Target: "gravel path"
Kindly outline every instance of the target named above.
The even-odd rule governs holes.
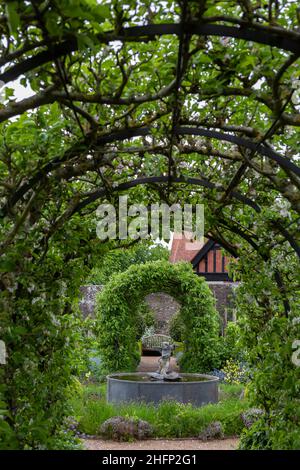
[[[83,440],[84,445],[87,450],[233,450],[237,449],[239,439],[235,438],[234,438],[204,442],[197,439],[151,439],[143,441],[129,442],[118,442],[107,440],[95,440],[93,439]]]

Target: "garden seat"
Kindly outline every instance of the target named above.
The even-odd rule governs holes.
[[[161,353],[162,348],[162,344],[165,342],[170,343],[172,342],[172,338],[170,336],[162,334],[154,334],[142,338],[142,350],[145,351],[150,351],[157,352]]]

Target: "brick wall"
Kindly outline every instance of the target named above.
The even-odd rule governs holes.
[[[172,316],[180,310],[180,304],[171,296],[165,293],[160,292],[150,294],[145,297],[145,301],[153,312],[157,322],[157,333],[165,334],[169,334],[168,323]]]
[[[154,313],[156,319],[158,324],[158,329],[157,333],[163,333],[167,334],[168,330],[168,326],[167,325],[170,318],[180,309],[180,305],[174,298],[167,294],[162,292],[158,292],[150,294],[145,297],[146,302]],[[102,290],[103,286],[99,285],[87,285],[80,288],[81,294],[82,296],[79,303],[79,306],[84,318],[88,316],[94,316],[94,312],[97,293]]]
[[[212,281],[207,283],[208,284],[215,298],[216,302],[216,308],[220,315],[222,322],[222,331],[224,331],[225,326],[226,328],[227,321],[235,320],[234,301],[234,290],[237,285],[236,283],[216,281]]]

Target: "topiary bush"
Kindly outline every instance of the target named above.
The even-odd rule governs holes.
[[[184,326],[183,336],[184,342],[184,353],[180,361],[181,369],[190,372],[203,372],[211,370],[219,363],[219,317],[214,305],[214,301],[211,291],[203,278],[196,276],[189,263],[180,263],[172,264],[166,261],[158,261],[130,267],[126,272],[114,276],[97,297],[96,306],[96,332],[98,339],[98,345],[103,362],[104,369],[108,371],[130,371],[135,370],[140,358],[137,342],[137,310],[139,304],[148,293],[162,290],[175,298],[182,305],[180,313]]]

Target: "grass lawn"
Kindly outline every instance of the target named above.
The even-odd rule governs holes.
[[[87,434],[98,435],[101,424],[110,417],[117,416],[146,420],[153,425],[155,437],[174,438],[197,437],[202,430],[213,421],[221,421],[225,436],[239,435],[244,426],[240,416],[242,412],[250,407],[249,403],[246,398],[240,399],[240,395],[243,389],[243,385],[220,385],[220,400],[218,404],[212,404],[201,407],[195,407],[170,401],[163,402],[158,406],[134,403],[119,405],[111,404],[106,402],[106,384],[93,385],[82,385],[82,393],[71,401],[75,417],[79,422],[79,431]]]

